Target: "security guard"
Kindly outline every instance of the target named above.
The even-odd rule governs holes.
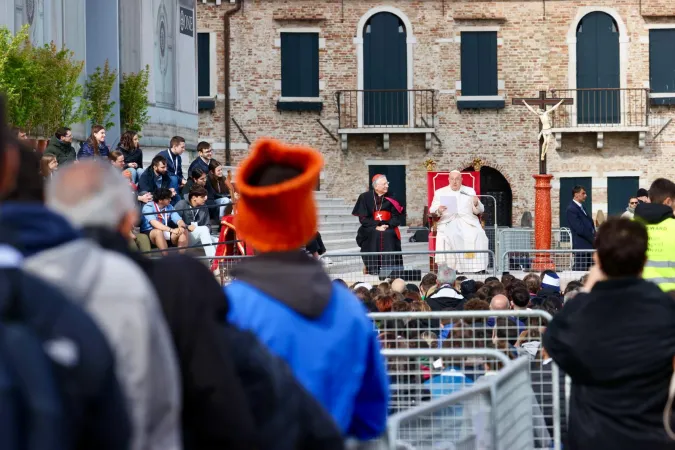
[[[650,203],[640,203],[635,209],[635,220],[640,220],[646,225],[649,238],[646,264],[643,273],[643,278],[654,282],[665,292],[675,290],[675,183],[662,177],[653,182],[649,190],[649,197]]]

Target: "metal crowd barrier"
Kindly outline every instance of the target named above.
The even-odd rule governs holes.
[[[460,273],[469,275],[476,280],[491,276],[497,276],[495,253],[490,250],[468,251],[459,250],[457,251],[421,251],[387,252],[343,253],[333,253],[321,256],[325,268],[331,279],[341,279],[348,283],[363,281],[372,283],[388,279],[400,278],[412,282],[420,282],[424,275],[432,271],[434,261],[445,262]]]
[[[510,360],[524,355],[530,360],[532,378],[531,387],[535,394],[537,408],[533,410],[533,426],[535,436],[541,437],[540,444],[549,436],[555,449],[560,449],[561,437],[561,400],[564,387],[557,366],[552,362],[545,361],[541,351],[541,334],[552,317],[547,312],[540,310],[521,311],[466,311],[442,312],[376,313],[369,314],[378,331],[378,335],[384,351],[396,349],[400,350],[423,349],[419,356],[412,358],[395,355],[387,359],[392,389],[391,413],[399,413],[448,395],[465,388],[476,384],[477,380],[494,373],[504,366],[504,360],[495,358],[492,353],[485,353],[481,356],[445,356],[437,358],[435,354],[428,353],[425,360],[422,354],[439,349],[448,349],[475,352],[498,351]]]
[[[502,255],[506,252],[522,249],[532,250],[537,248],[535,246],[534,228],[500,228],[497,240],[498,250],[495,254]],[[553,228],[551,235],[551,249],[558,250],[567,249],[571,249],[572,243],[571,230],[568,228]],[[510,270],[503,265],[500,270],[505,271]]]
[[[524,450],[544,446],[534,433],[533,418],[532,390],[529,386],[528,361],[525,357],[509,363],[493,376],[484,378],[473,386],[468,388],[392,416],[388,422],[388,433],[389,448],[393,450],[442,448],[462,450],[467,449]]]
[[[502,253],[501,259],[503,270],[511,272],[518,277],[518,272],[540,272],[544,268],[549,268],[555,271],[561,279],[561,287],[564,287],[569,281],[577,280],[587,273],[593,264],[593,255],[596,250],[547,250],[515,249]]]

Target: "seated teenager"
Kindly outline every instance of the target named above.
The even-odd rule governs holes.
[[[167,172],[167,159],[160,155],[156,155],[152,160],[151,167],[143,172],[139,178],[138,186],[138,190],[141,195],[145,193],[152,193],[157,189],[164,188],[169,190],[172,194],[172,204],[174,204],[181,198],[177,198],[175,189],[171,187],[171,180]]]
[[[202,244],[206,255],[210,257],[215,256],[215,250],[214,241],[211,236],[209,212],[206,208],[201,207],[205,205],[207,198],[207,191],[201,186],[195,185],[188,195],[188,201],[182,200],[177,203],[176,208],[177,212],[181,217],[183,222],[187,224],[188,236],[189,245]]]
[[[186,224],[171,204],[172,193],[169,189],[163,188],[158,188],[153,195],[153,202],[149,202],[143,206],[142,211],[143,215],[140,229],[142,233],[148,235],[152,244],[158,248],[164,250],[168,248],[168,244],[181,248],[187,247],[188,243],[187,233],[185,233]]]
[[[215,202],[216,204],[223,205],[219,208],[219,212],[215,217],[212,215],[213,218],[222,218],[225,214],[226,206],[232,203],[230,197],[230,192],[225,182],[225,176],[223,172],[223,166],[218,161],[211,159],[209,166],[207,189],[209,193],[209,200]]]
[[[182,197],[187,202],[190,191],[196,186],[206,187],[207,179],[207,172],[199,168],[194,168],[188,180],[181,191]]]

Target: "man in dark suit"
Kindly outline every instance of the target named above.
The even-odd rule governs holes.
[[[180,136],[174,136],[170,142],[169,149],[161,151],[161,152],[157,154],[163,156],[166,160],[166,171],[171,179],[171,186],[177,193],[185,183],[185,180],[183,176],[182,165],[182,158],[181,156],[185,150],[185,139]]]
[[[595,236],[595,226],[592,218],[584,208],[582,204],[585,202],[587,195],[584,186],[577,185],[573,189],[573,199],[568,206],[566,212],[567,223],[571,231],[572,237],[573,249],[578,250],[592,250]],[[575,254],[573,271],[587,271],[591,264],[592,258],[589,252]]]

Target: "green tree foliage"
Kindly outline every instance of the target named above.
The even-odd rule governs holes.
[[[113,127],[115,123],[110,120],[114,117],[113,109],[115,102],[110,100],[111,91],[117,78],[117,70],[111,70],[107,59],[103,68],[97,67],[94,73],[91,74],[85,84],[85,95],[86,103],[85,107],[89,118],[93,124],[99,124],[107,128]]]
[[[148,95],[149,73],[149,65],[144,69],[137,73],[133,73],[123,74],[120,86],[120,110],[123,129],[140,133],[149,120],[148,112],[149,104]]]

